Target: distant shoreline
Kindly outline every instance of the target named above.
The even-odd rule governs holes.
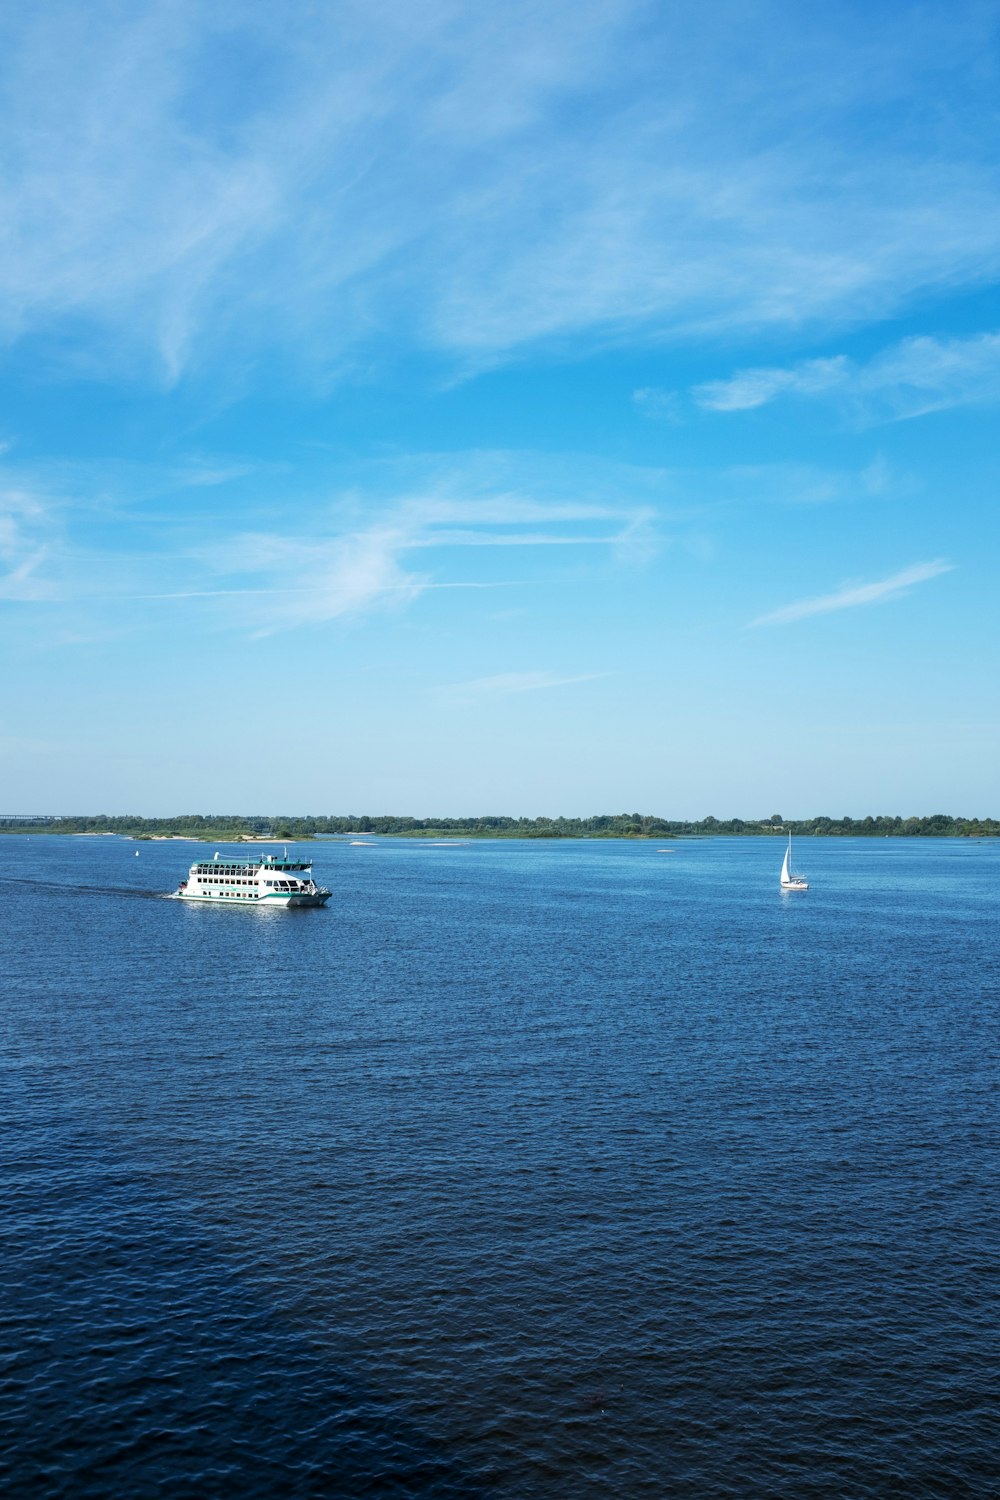
[[[726,837],[803,838],[874,837],[994,839],[1000,836],[1000,819],[958,817],[941,813],[923,817],[832,818],[747,820],[706,818],[698,821],[676,820],[635,813],[576,818],[515,818],[503,816],[435,820],[393,816],[365,817],[354,816],[249,818],[234,816],[215,821],[198,815],[157,818],[103,815],[50,817],[19,815],[0,816],[0,833],[29,836],[118,837],[138,842],[171,842],[273,844],[340,838],[403,838],[451,842],[485,839],[528,841],[603,840],[657,842]]]

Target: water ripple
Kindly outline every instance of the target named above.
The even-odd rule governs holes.
[[[177,1496],[624,1497],[984,1497],[998,1493],[995,1323],[1000,1149],[996,1105],[1000,860],[950,843],[831,841],[812,850],[808,901],[779,901],[768,840],[680,843],[669,861],[640,846],[471,845],[427,853],[402,843],[335,868],[332,907],[299,920],[247,921],[245,912],[154,901],[176,885],[178,850],[157,846],[128,868],[125,845],[32,839],[29,879],[4,882],[0,1056],[4,1213],[0,1220],[0,1470],[8,1494],[31,1497]]]

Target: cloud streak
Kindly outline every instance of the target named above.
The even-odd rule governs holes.
[[[989,332],[962,339],[939,339],[928,336],[907,338],[862,364],[842,356],[804,361],[789,367],[762,367],[745,369],[724,380],[708,382],[695,387],[692,394],[697,405],[706,410],[723,413],[752,410],[783,398],[830,400],[846,408],[866,424],[903,420],[958,406],[1000,402],[1000,333]]]
[[[589,502],[545,501],[516,493],[461,500],[453,495],[431,493],[399,499],[379,507],[377,517],[360,527],[330,533],[314,520],[310,534],[292,536],[269,532],[245,533],[205,552],[205,560],[217,573],[242,580],[237,591],[265,597],[266,631],[412,605],[429,588],[496,586],[496,580],[480,580],[478,585],[438,578],[432,570],[432,554],[487,548],[518,549],[598,549],[626,563],[641,563],[654,542],[654,513],[649,505],[613,506]],[[428,560],[419,572],[409,560],[417,556]],[[524,530],[526,521],[546,528]]]
[[[865,584],[849,584],[832,593],[795,602],[759,617],[750,622],[751,627],[789,624],[813,616],[866,605],[886,602],[904,596],[914,586],[953,570],[954,565],[942,559],[911,566],[885,579]]]
[[[848,361],[842,356],[832,358],[804,361],[789,369],[763,367],[744,370],[725,380],[709,382],[696,387],[693,392],[696,403],[704,409],[721,412],[742,411],[760,407],[784,395],[821,396],[844,388],[850,377]]]
[[[29,489],[18,485],[0,488],[0,600],[23,602],[42,602],[52,599],[56,594],[55,586],[42,572],[42,566],[49,557],[51,541],[55,528],[49,504]]]

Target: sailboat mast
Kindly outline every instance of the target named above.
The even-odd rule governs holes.
[[[792,868],[792,834],[790,828],[788,834],[788,842],[782,868],[780,883],[783,888],[793,890],[808,890],[808,884],[802,877],[794,874]]]

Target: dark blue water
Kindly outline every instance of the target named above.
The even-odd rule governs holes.
[[[526,843],[315,845],[317,875],[336,892],[326,910],[266,911],[165,901],[198,846],[87,838],[0,838],[0,1066],[3,1190],[0,1242],[0,1476],[12,1496],[140,1496],[657,1497],[991,1496],[1000,1492],[998,1402],[1000,845],[953,841],[801,840],[808,895],[779,895],[780,840],[716,840],[674,844]]]

